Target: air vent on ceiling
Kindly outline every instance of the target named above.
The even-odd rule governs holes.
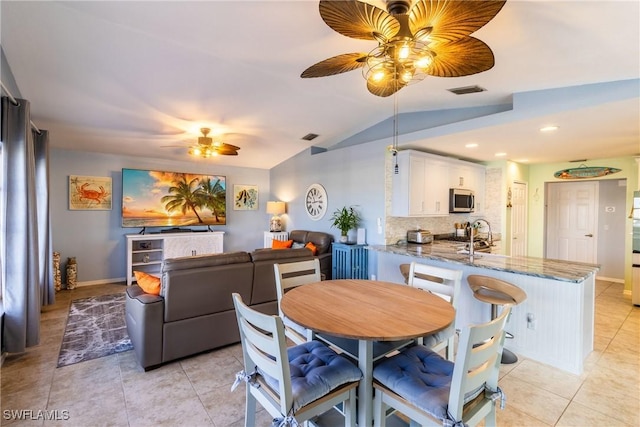
[[[311,141],[319,136],[318,134],[310,133],[300,138],[303,140]]]
[[[472,85],[474,86],[470,86],[455,88],[449,89],[447,90],[457,95],[461,95],[480,92],[486,91],[487,90],[483,88],[476,85]]]
[[[577,159],[575,160],[570,160],[569,162],[577,163],[580,162],[580,163],[585,162],[588,160],[586,159]]]

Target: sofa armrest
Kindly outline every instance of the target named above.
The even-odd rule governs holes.
[[[333,275],[332,266],[332,252],[316,255],[319,260],[321,273],[323,274],[326,280],[331,280]]]
[[[125,317],[126,321],[127,331],[133,345],[137,360],[145,370],[150,367],[158,365],[162,362],[162,352],[164,299],[160,296],[145,293],[138,285],[132,285],[126,289]]]

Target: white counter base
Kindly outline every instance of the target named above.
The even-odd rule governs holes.
[[[377,274],[378,280],[403,283],[403,278],[399,270],[399,265],[413,261],[446,268],[463,270],[463,276],[458,311],[456,315],[456,327],[460,329],[467,324],[485,322],[490,319],[490,305],[475,299],[469,287],[466,279],[469,274],[476,274],[490,276],[509,282],[523,289],[527,294],[527,299],[519,305],[514,307],[506,328],[515,338],[505,340],[505,347],[519,355],[563,370],[578,375],[583,373],[585,359],[593,349],[595,294],[595,274],[579,282],[569,282],[459,264],[387,253],[376,252],[378,269]],[[534,315],[533,329],[527,327],[527,314]]]

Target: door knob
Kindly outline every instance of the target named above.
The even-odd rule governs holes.
[[[589,233],[591,234],[586,234],[585,237],[593,237],[593,234]]]

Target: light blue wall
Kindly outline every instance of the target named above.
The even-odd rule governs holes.
[[[338,239],[341,231],[331,227],[329,218],[334,211],[345,206],[354,206],[357,211],[361,213],[363,220],[361,227],[366,229],[367,244],[379,244],[384,241],[383,235],[376,232],[376,221],[379,216],[383,222],[385,215],[385,180],[384,172],[385,154],[384,147],[377,147],[372,143],[312,155],[309,150],[305,151],[273,168],[271,172],[271,191],[276,198],[287,202],[287,213],[285,220],[286,230],[305,229],[328,232]],[[304,208],[304,196],[307,188],[314,183],[319,183],[325,188],[328,198],[327,214],[318,221],[311,220],[306,214]]]
[[[53,149],[51,153],[50,168],[51,213],[53,229],[53,250],[61,253],[62,262],[73,255],[77,258],[79,284],[124,279],[126,267],[126,248],[125,235],[139,232],[141,228],[122,228],[120,216],[122,195],[121,168],[151,169],[184,172],[225,175],[227,182],[227,225],[213,227],[217,231],[225,231],[224,250],[228,252],[242,250],[250,251],[263,246],[263,231],[267,230],[270,216],[264,211],[270,192],[268,170],[249,168],[227,167],[216,165],[214,161],[207,163],[201,161],[193,162],[179,162]],[[68,209],[69,175],[112,177],[113,188],[113,208],[109,211],[72,211]],[[233,184],[257,185],[259,189],[259,206],[257,211],[233,211]]]
[[[340,237],[340,231],[331,227],[329,218],[334,211],[344,206],[354,206],[364,219],[360,227],[366,229],[366,243],[371,244],[384,244],[385,198],[385,157],[388,153],[385,147],[390,141],[378,141],[370,143],[338,149],[312,155],[309,149],[271,169],[271,190],[274,197],[287,202],[287,213],[284,217],[286,230],[301,229],[327,232],[333,235],[336,240]],[[325,188],[328,198],[327,214],[321,220],[313,221],[307,216],[304,209],[304,196],[307,188],[314,183],[319,183]],[[370,257],[369,271],[375,271],[375,257]],[[377,221],[379,217],[382,223],[382,234],[377,233]]]

